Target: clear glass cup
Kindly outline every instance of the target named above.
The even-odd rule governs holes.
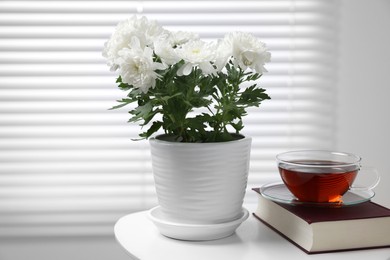
[[[361,167],[361,157],[350,153],[316,150],[302,150],[300,151],[292,151],[279,154],[276,156],[279,172],[284,183],[291,193],[301,201],[306,202],[340,202],[344,194],[349,190],[370,190],[377,186],[380,180],[379,172],[374,167]]]

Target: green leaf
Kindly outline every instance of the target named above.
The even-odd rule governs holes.
[[[250,73],[245,79],[245,81],[254,81],[260,79],[260,78],[262,75],[263,74],[255,73]]]
[[[125,91],[129,90],[133,88],[132,86],[125,83],[122,83],[117,86],[122,90]]]
[[[263,100],[270,99],[270,97],[265,93],[265,89],[260,88],[256,88],[256,85],[252,85],[246,89],[242,92],[237,104],[244,105],[247,107],[250,106],[259,106],[259,105]]]
[[[238,132],[241,131],[244,127],[242,120],[240,120],[236,123],[230,123],[236,131],[236,133],[240,133]]]
[[[116,101],[121,103],[122,103],[122,104],[114,106],[108,110],[110,110],[117,109],[123,107],[132,103],[136,101],[132,99],[123,99],[121,100]]]
[[[133,110],[129,111],[129,113],[134,115],[129,121],[129,122],[133,122],[137,121],[141,119],[148,119],[153,113],[153,107],[151,102],[147,102],[146,104],[138,106],[138,107]]]
[[[172,95],[162,96],[160,99],[165,103],[169,100],[176,97],[181,96],[184,94],[181,92],[177,92],[179,93],[176,93]]]
[[[118,109],[125,106],[129,104],[130,103],[125,102],[123,103],[122,104],[111,107],[109,110]]]
[[[148,138],[160,129],[163,124],[161,121],[155,121],[146,132],[141,133],[139,136],[146,139]]]
[[[142,98],[143,97],[147,97],[147,95],[146,95],[139,89],[134,89],[134,88],[129,92],[128,97],[130,97],[134,99]]]

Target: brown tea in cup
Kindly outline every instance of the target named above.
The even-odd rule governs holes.
[[[302,201],[309,202],[340,202],[343,195],[348,191],[356,177],[359,169],[358,166],[342,163],[344,162],[333,161],[311,160],[298,160],[296,161],[291,161],[288,163],[279,163],[278,167],[282,180],[293,195]]]

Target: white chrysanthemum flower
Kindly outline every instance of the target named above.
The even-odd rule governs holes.
[[[232,42],[226,37],[223,39],[218,41],[215,64],[217,68],[218,71],[221,71],[225,66],[233,55],[233,49]]]
[[[120,74],[123,82],[133,86],[136,88],[140,89],[143,93],[147,93],[150,88],[154,88],[156,83],[156,79],[160,76],[155,70],[162,70],[166,68],[163,64],[159,63],[153,61],[153,51],[151,48],[147,47],[142,48],[139,40],[137,37],[133,37],[130,43],[130,48],[124,48],[118,52],[119,57],[114,62],[119,65]]]
[[[154,48],[153,43],[158,39],[162,37],[167,34],[167,31],[162,28],[156,21],[149,21],[146,17],[138,18],[136,16],[132,16],[132,17],[126,20],[119,23],[116,28],[109,40],[105,43],[103,51],[103,55],[107,60],[108,65],[111,67],[111,70],[117,70],[119,65],[114,62],[119,56],[118,52],[126,48],[130,48],[129,44],[131,40],[134,36],[138,38],[141,46],[144,47],[149,46],[147,47]]]
[[[202,71],[202,73],[206,75],[214,73],[215,69],[211,63],[215,61],[216,46],[213,42],[209,43],[199,40],[195,41],[191,41],[184,44],[179,48],[176,51],[181,59],[186,63],[179,69],[177,73],[179,76],[188,75],[191,73],[193,67],[199,67]]]
[[[199,36],[196,34],[188,32],[179,31],[175,32],[168,33],[163,36],[166,36],[161,38],[154,42],[154,49],[157,56],[160,57],[163,63],[169,65],[173,65],[177,63],[181,60],[176,51],[180,46],[188,42],[192,41],[199,40]]]
[[[191,41],[196,41],[200,39],[198,34],[190,32],[180,31],[176,31],[178,32],[173,32],[171,33],[170,42],[174,47],[179,46]]]
[[[164,39],[164,38],[159,40],[154,43],[156,56],[157,55],[159,57],[164,64],[171,65],[178,63],[181,59],[176,52],[176,50],[169,39]]]
[[[147,46],[153,49],[154,47],[154,42],[162,38],[167,38],[169,34],[169,32],[159,25],[156,20],[152,20],[148,21],[146,17],[141,17],[143,18],[139,19],[136,27],[137,31],[137,35],[138,34],[144,35],[145,39],[143,46]]]
[[[261,74],[268,71],[264,67],[265,63],[270,61],[271,54],[267,50],[266,45],[257,38],[251,34],[243,32],[234,32],[225,36],[222,43],[220,45],[222,50],[226,51],[231,47],[231,53],[235,67],[239,67],[244,70],[249,68]],[[224,63],[221,60],[219,66]]]

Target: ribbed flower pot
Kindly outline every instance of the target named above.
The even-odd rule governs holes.
[[[167,136],[163,135],[150,140],[153,170],[156,190],[160,207],[165,220],[178,223],[199,224],[216,224],[230,222],[242,217],[243,211],[242,206],[246,188],[250,156],[251,138],[245,137],[233,141],[213,143],[183,143],[166,140]]]

